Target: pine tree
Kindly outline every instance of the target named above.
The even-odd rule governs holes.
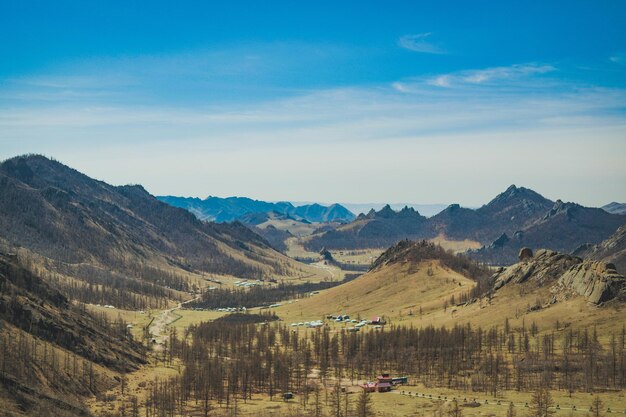
[[[372,415],[371,404],[371,398],[368,391],[365,389],[363,389],[358,398],[357,405],[357,417],[368,417]]]
[[[506,417],[516,417],[516,413],[513,402],[510,402],[509,407],[508,406]]]
[[[602,410],[604,406],[603,401],[597,396],[595,396],[592,402],[591,408],[590,411],[590,416],[593,417],[604,417],[604,412],[603,414]]]
[[[556,412],[553,408],[554,403],[550,393],[548,389],[542,388],[534,392],[531,399],[531,411],[528,417],[549,417]]]

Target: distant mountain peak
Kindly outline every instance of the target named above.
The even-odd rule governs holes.
[[[525,200],[529,200],[535,202],[546,203],[551,201],[529,188],[519,187],[513,184],[508,187],[505,191],[497,195],[494,199],[489,202],[486,206],[492,206],[497,205],[506,204],[512,201]]]
[[[608,212],[613,214],[617,214],[626,215],[626,203],[611,202],[611,203],[601,207],[604,210]]]
[[[389,204],[386,204],[380,211],[376,213],[376,217],[383,218],[390,218],[396,216],[396,212],[393,210]]]

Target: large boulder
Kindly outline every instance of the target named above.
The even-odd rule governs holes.
[[[530,248],[526,247],[525,247],[521,249],[518,255],[518,258],[520,262],[522,262],[533,258],[533,252]]]

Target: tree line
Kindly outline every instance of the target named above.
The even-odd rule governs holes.
[[[298,284],[294,284],[280,283],[276,285],[257,285],[245,288],[218,288],[211,290],[204,290],[200,299],[196,301],[185,304],[186,308],[201,308],[210,309],[234,307],[239,308],[243,307],[248,308],[273,304],[284,300],[301,298],[309,296],[311,292],[318,291],[334,287],[343,284],[352,280],[360,275],[355,274],[350,274],[340,281],[307,282]]]

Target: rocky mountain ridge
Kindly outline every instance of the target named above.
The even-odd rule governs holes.
[[[316,234],[304,242],[306,248],[315,252],[324,247],[331,249],[354,249],[387,247],[403,239],[420,240],[442,236],[449,240],[469,240],[481,243],[485,246],[468,254],[478,260],[492,264],[503,265],[514,263],[519,249],[525,246],[536,248],[544,247],[563,252],[570,252],[583,243],[597,244],[608,237],[620,226],[626,223],[626,216],[609,213],[601,209],[584,207],[574,203],[567,203],[560,200],[554,202],[527,188],[512,185],[489,202],[478,209],[469,209],[456,204],[451,205],[433,217],[427,218],[412,209],[406,208],[397,212],[386,206],[378,212],[372,210],[366,214],[360,214],[355,221],[325,233]]]
[[[329,206],[324,206],[316,203],[296,206],[289,202],[268,202],[242,197],[231,197],[223,198],[210,196],[205,199],[170,196],[159,196],[158,199],[170,205],[188,210],[202,220],[212,221],[220,223],[238,221],[245,221],[246,216],[262,213],[274,212],[289,216],[295,219],[318,223],[325,222],[349,222],[355,219],[354,214],[339,204],[333,204]]]

